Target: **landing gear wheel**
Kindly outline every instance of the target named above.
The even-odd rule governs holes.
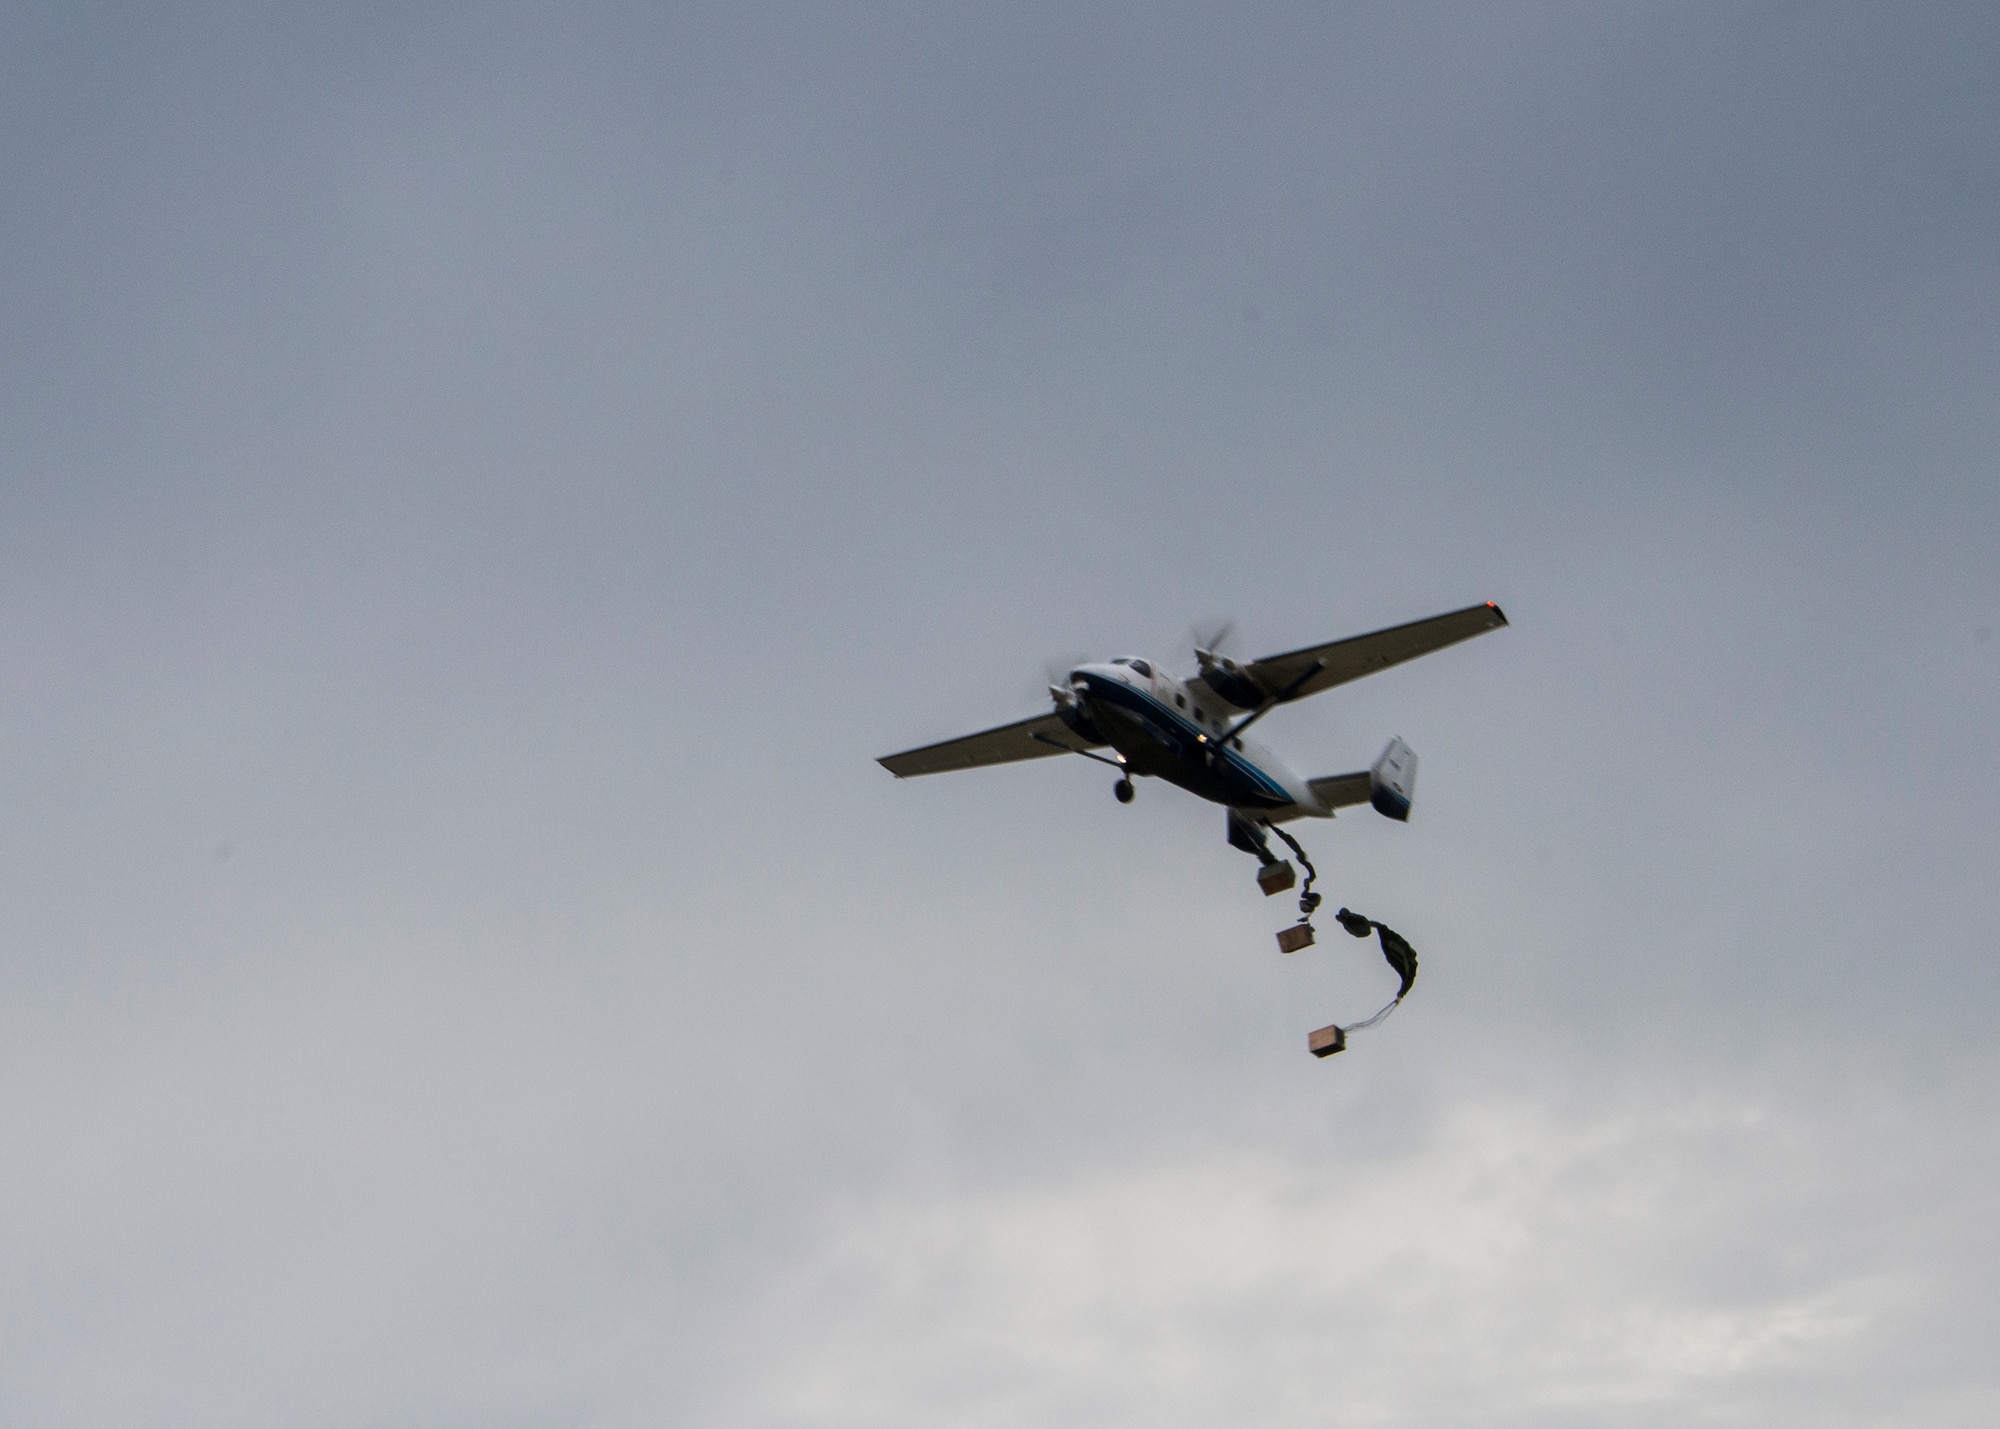
[[[1114,794],[1119,803],[1128,804],[1132,802],[1135,796],[1135,790],[1130,778],[1121,778],[1114,786]]]

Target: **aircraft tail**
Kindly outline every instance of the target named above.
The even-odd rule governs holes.
[[[1418,761],[1415,751],[1397,736],[1391,740],[1370,771],[1370,803],[1380,814],[1398,821],[1408,821],[1412,806]]]
[[[1330,810],[1368,803],[1384,816],[1400,821],[1407,821],[1411,812],[1418,759],[1414,750],[1399,737],[1391,740],[1371,769],[1309,780],[1313,792]]]

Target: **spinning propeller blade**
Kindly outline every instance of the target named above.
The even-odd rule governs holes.
[[[1231,617],[1197,623],[1190,628],[1190,639],[1199,660],[1203,654],[1214,655],[1222,653],[1232,644],[1236,623]]]
[[[1077,666],[1089,662],[1092,657],[1086,653],[1053,654],[1043,661],[1043,690],[1038,693],[1060,705],[1068,703],[1067,693],[1070,687],[1069,674]]]

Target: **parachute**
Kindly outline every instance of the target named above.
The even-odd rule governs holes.
[[[1347,1034],[1372,1027],[1390,1015],[1411,990],[1417,974],[1418,960],[1413,946],[1398,933],[1381,923],[1343,907],[1335,915],[1337,921],[1353,937],[1365,939],[1372,933],[1377,935],[1385,960],[1400,979],[1399,989],[1393,998],[1373,1015],[1359,1022],[1344,1025],[1336,1024],[1313,1032],[1309,1038],[1309,1048],[1315,1056],[1323,1058],[1345,1049]]]

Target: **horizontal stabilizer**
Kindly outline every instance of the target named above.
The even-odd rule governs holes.
[[[1337,809],[1367,803],[1371,801],[1373,774],[1365,770],[1352,773],[1316,778],[1309,781],[1312,791],[1328,809]]]

